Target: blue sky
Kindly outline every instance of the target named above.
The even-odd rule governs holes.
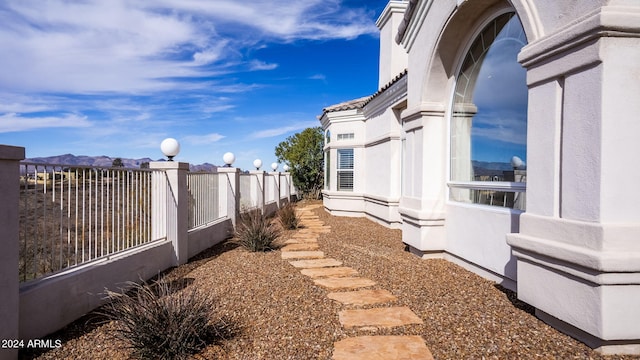
[[[162,158],[158,145],[165,137],[174,137],[181,143],[181,151],[176,160],[198,164],[206,162],[222,165],[222,154],[229,151],[236,154],[236,166],[249,170],[254,159],[261,158],[265,165],[275,161],[274,147],[288,136],[319,123],[316,118],[326,106],[374,93],[378,86],[378,33],[374,23],[388,1],[310,0],[210,0],[92,0],[76,1],[4,0],[0,5],[0,143],[26,147],[27,158],[65,154],[135,158]]]

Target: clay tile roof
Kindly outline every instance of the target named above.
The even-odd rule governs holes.
[[[347,110],[358,109],[363,107],[365,102],[371,97],[369,96],[364,97],[348,101],[333,105],[323,109],[324,114],[325,113],[339,111]]]
[[[323,109],[323,114],[340,111],[346,110],[361,109],[365,106],[371,101],[390,87],[405,76],[406,76],[408,72],[406,68],[402,73],[399,74],[393,79],[382,87],[372,95],[363,97],[333,105],[330,106]]]
[[[407,75],[408,71],[406,68],[404,71],[399,74],[373,94],[369,97],[363,105],[363,107],[365,106],[371,101],[379,95],[381,94],[405,76]]]

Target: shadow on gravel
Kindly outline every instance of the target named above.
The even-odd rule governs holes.
[[[525,312],[535,316],[535,307],[532,306],[522,301],[517,298],[517,293],[502,286],[498,284],[495,284],[496,289],[497,289],[505,294],[508,300],[512,303],[514,307]]]

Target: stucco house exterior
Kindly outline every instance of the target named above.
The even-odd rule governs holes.
[[[640,168],[634,160],[640,152],[640,4],[637,0],[414,0],[390,1],[376,23],[380,30],[379,92],[325,108],[319,119],[325,131],[326,186],[323,195],[325,208],[334,215],[364,216],[390,227],[402,230],[404,244],[414,253],[424,258],[443,257],[517,292],[519,298],[536,308],[536,316],[604,353],[640,353],[640,205],[640,192],[633,190],[640,181]]]

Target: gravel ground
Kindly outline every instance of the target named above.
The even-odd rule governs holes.
[[[640,359],[640,357],[602,356],[581,343],[557,331],[535,318],[530,307],[516,300],[514,294],[445,260],[421,260],[404,250],[400,230],[390,230],[365,219],[332,217],[321,209],[315,209],[321,220],[332,228],[332,232],[319,237],[320,248],[327,256],[344,261],[344,266],[354,267],[361,275],[378,282],[373,288],[386,289],[398,297],[397,301],[386,306],[406,305],[424,320],[424,324],[405,326],[387,330],[343,330],[338,321],[338,312],[345,307],[327,298],[328,291],[319,287],[280,257],[280,252],[251,253],[228,243],[221,244],[202,253],[187,264],[168,271],[168,279],[193,278],[191,285],[213,293],[218,302],[218,314],[233,326],[233,333],[220,343],[210,345],[194,359],[330,359],[334,342],[349,336],[372,334],[421,335],[436,359]],[[56,359],[126,359],[130,356],[123,344],[113,339],[109,332],[115,326],[111,323],[101,324],[99,318],[91,314],[49,338],[64,340],[61,348],[38,354],[21,354],[21,358]],[[283,241],[294,233],[287,232],[283,236]]]

